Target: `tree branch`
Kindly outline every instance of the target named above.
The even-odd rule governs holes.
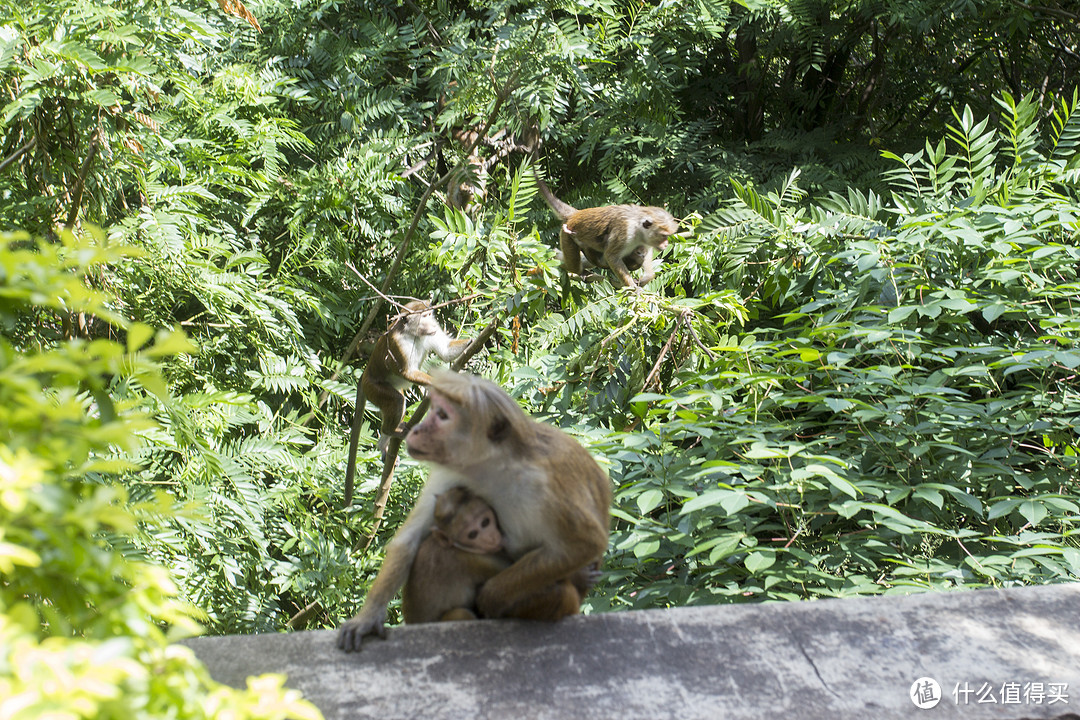
[[[410,419],[404,426],[401,435],[393,435],[388,444],[378,493],[376,497],[373,516],[374,522],[365,547],[365,551],[371,546],[377,533],[381,526],[393,478],[393,472],[397,465],[402,439],[425,415],[430,404],[429,397],[425,395]],[[467,363],[484,345],[498,327],[498,318],[490,322],[486,328],[472,340],[462,353],[450,366],[453,371],[460,371]]]
[[[24,145],[7,158],[0,162],[0,173],[10,164],[16,161],[20,157],[34,147],[36,143],[37,136],[35,135]]]
[[[1034,13],[1041,13],[1053,16],[1064,20],[1076,22],[1080,20],[1080,14],[1074,14],[1058,8],[1047,7],[1027,4],[1019,0],[1011,0],[1012,4]]]
[[[78,215],[85,186],[85,182],[92,162],[96,156],[102,133],[100,126],[92,138],[88,149],[88,153],[80,169],[74,193],[72,198],[71,205],[65,225],[67,229],[73,228]]]

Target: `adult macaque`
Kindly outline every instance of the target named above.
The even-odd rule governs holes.
[[[581,445],[555,427],[534,421],[497,385],[478,377],[437,370],[429,387],[430,409],[423,422],[411,430],[406,442],[410,456],[433,464],[430,476],[409,516],[387,547],[386,557],[360,612],[341,626],[337,645],[345,651],[360,650],[363,638],[371,633],[384,637],[387,605],[408,577],[420,545],[433,525],[436,497],[453,487],[462,486],[485,499],[501,522],[506,551],[514,563],[488,580],[481,588],[475,601],[479,616],[490,618],[514,617],[558,619],[567,612],[557,612],[568,583],[576,587],[594,571],[607,546],[611,489],[607,475]]]
[[[665,210],[658,207],[630,205],[615,205],[578,210],[556,198],[544,181],[537,174],[536,179],[541,194],[556,215],[563,223],[560,233],[560,246],[563,264],[568,272],[580,275],[582,268],[581,252],[595,265],[609,268],[616,274],[623,285],[629,287],[647,284],[655,275],[653,267],[653,251],[666,249],[669,237],[678,231],[678,221]],[[643,271],[636,285],[630,274],[629,265],[639,260]]]
[[[350,439],[349,457],[345,481],[345,506],[352,502],[358,441],[366,402],[370,401],[378,407],[381,415],[381,425],[378,448],[384,455],[391,435],[397,432],[405,411],[404,390],[410,383],[428,385],[432,378],[419,368],[432,352],[447,363],[458,357],[469,343],[469,339],[451,339],[440,326],[428,301],[416,300],[406,304],[402,312],[391,324],[387,332],[378,339],[357,388]]]

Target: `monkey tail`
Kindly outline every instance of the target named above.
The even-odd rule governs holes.
[[[569,219],[571,215],[577,212],[575,208],[558,199],[541,178],[534,167],[533,170],[534,176],[541,194],[546,202],[556,215],[564,222]]]
[[[344,488],[344,505],[347,509],[352,503],[354,491],[354,481],[356,469],[356,459],[361,425],[363,420],[366,403],[366,398],[363,392],[362,379],[358,379],[354,404],[354,413],[351,428],[347,467]]]

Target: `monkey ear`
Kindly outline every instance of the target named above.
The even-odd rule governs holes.
[[[500,443],[508,438],[512,429],[511,424],[508,419],[500,415],[493,418],[489,427],[487,434],[488,439],[494,443]]]

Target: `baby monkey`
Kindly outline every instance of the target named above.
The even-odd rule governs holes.
[[[414,560],[403,592],[402,607],[405,623],[413,623],[476,619],[475,601],[481,585],[513,563],[504,550],[505,540],[494,512],[487,503],[464,487],[457,486],[437,496],[434,514],[434,528],[421,544]],[[578,580],[584,586],[581,590],[569,581],[561,581],[546,598],[541,598],[523,614],[531,619],[551,620],[578,612],[582,595],[595,581],[596,569],[592,568]]]
[[[537,174],[536,179],[541,194],[553,211],[563,223],[560,234],[560,245],[563,265],[568,272],[581,275],[582,266],[581,253],[595,266],[611,268],[625,287],[643,286],[654,278],[653,251],[666,249],[669,237],[678,231],[678,221],[664,209],[650,206],[618,205],[589,208],[578,210],[559,200]],[[636,285],[630,274],[634,266],[640,266],[643,271]]]

